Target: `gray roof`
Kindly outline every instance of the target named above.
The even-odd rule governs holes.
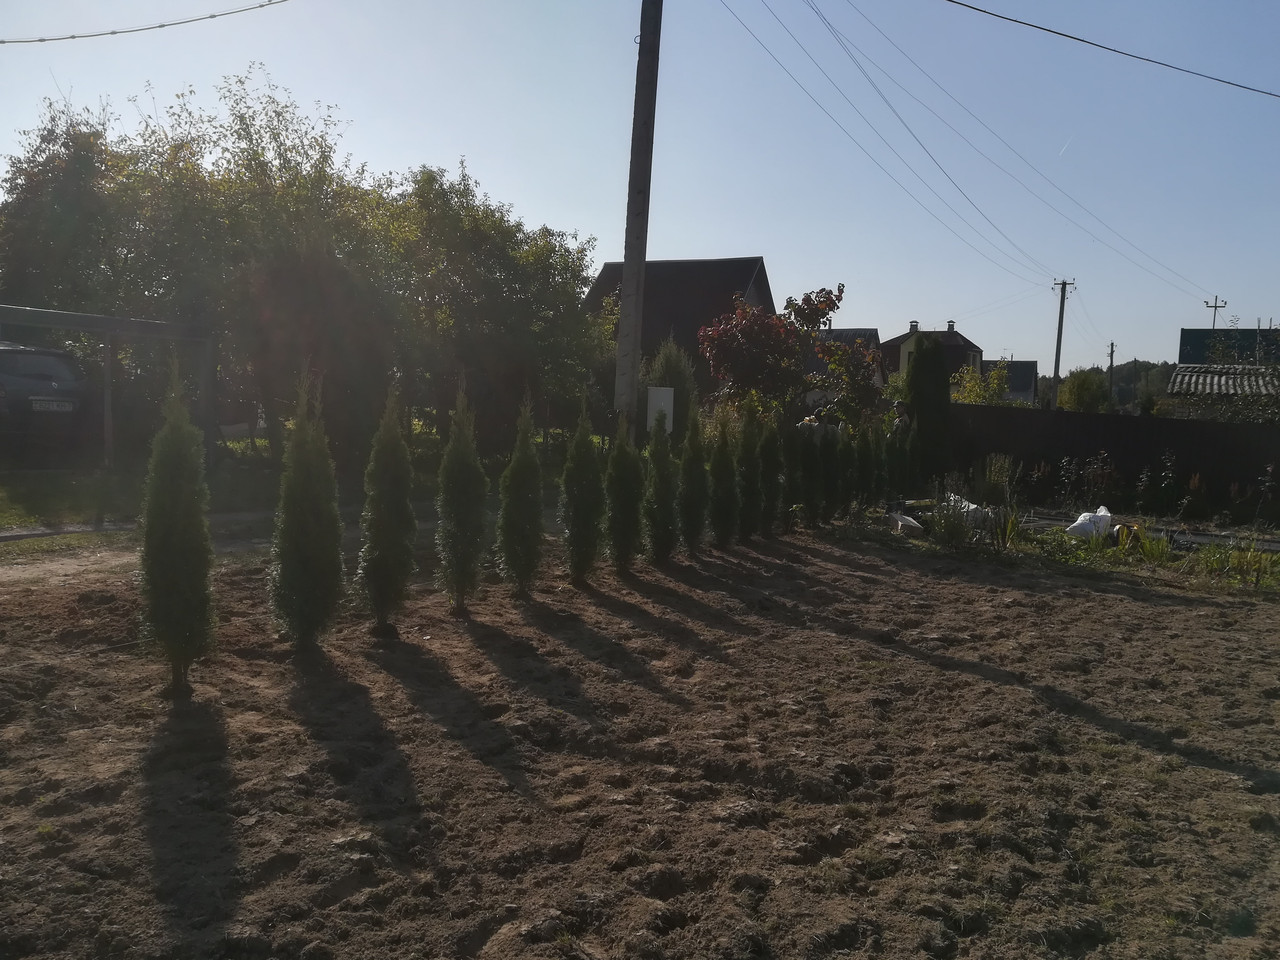
[[[1177,396],[1246,397],[1280,396],[1280,368],[1269,366],[1234,364],[1178,364],[1168,385],[1168,394]]]

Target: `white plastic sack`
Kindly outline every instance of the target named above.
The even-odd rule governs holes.
[[[974,504],[954,494],[949,494],[946,499],[950,505],[963,511],[967,521],[972,526],[980,526],[988,520],[988,511],[982,507]]]
[[[1067,527],[1066,534],[1087,539],[1110,532],[1112,517],[1107,507],[1101,505],[1096,512],[1081,514],[1076,522]]]

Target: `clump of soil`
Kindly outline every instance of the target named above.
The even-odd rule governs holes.
[[[0,957],[504,958],[1134,957],[1266,957],[1280,939],[1280,685],[1278,605],[1258,598],[1197,595],[1170,585],[1014,569],[976,559],[945,559],[830,535],[761,542],[571,588],[549,578],[525,602],[491,582],[465,622],[447,617],[445,599],[419,583],[394,641],[374,641],[354,607],[314,653],[296,653],[270,620],[262,560],[231,556],[218,567],[219,652],[192,668],[195,702],[176,706],[158,696],[168,674],[138,646],[138,589],[120,565],[49,580],[35,563],[0,580]]]

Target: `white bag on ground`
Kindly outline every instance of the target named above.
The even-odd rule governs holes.
[[[1111,528],[1112,517],[1107,507],[1101,505],[1096,512],[1081,514],[1076,522],[1067,527],[1066,534],[1088,539],[1098,535],[1109,533]]]

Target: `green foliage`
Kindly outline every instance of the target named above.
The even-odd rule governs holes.
[[[839,499],[837,512],[843,516],[848,516],[856,496],[857,470],[857,461],[856,442],[847,429],[842,427],[839,431],[837,443],[837,456],[839,475]]]
[[[526,398],[517,422],[517,437],[509,463],[500,480],[500,511],[498,525],[498,549],[500,566],[505,577],[515,585],[519,593],[526,594],[535,577],[541,560],[544,529],[543,521],[541,469],[533,441],[534,426],[530,401]]]
[[[836,515],[840,508],[841,476],[841,466],[839,456],[839,439],[836,429],[827,424],[820,428],[819,445],[819,454],[822,477],[822,500],[821,515],[824,522],[828,522]]]
[[[762,523],[762,464],[760,452],[760,440],[759,407],[752,397],[748,399],[741,408],[741,421],[736,454],[739,495],[738,534],[743,541],[759,533]]]
[[[1077,368],[1068,373],[1059,385],[1058,398],[1059,409],[1088,413],[1099,413],[1105,411],[1110,398],[1106,374],[1098,368]]]
[[[865,425],[858,433],[856,448],[856,479],[855,484],[856,498],[864,508],[869,507],[876,498],[877,450],[874,442],[871,428]]]
[[[808,433],[795,425],[780,417],[777,422],[782,446],[783,466],[781,513],[784,531],[790,531],[794,524],[796,509],[804,500],[803,471],[804,436]]]
[[[444,450],[438,477],[436,544],[439,562],[438,582],[450,599],[454,614],[465,615],[467,599],[479,585],[480,563],[485,551],[487,478],[477,453],[474,436],[474,419],[465,392],[458,392],[448,443]]]
[[[306,375],[299,381],[293,428],[286,445],[272,549],[271,595],[275,613],[292,639],[300,646],[313,644],[335,615],[343,587],[342,530],[334,468],[321,416],[318,386]]]
[[[212,549],[206,514],[209,494],[204,479],[202,434],[190,421],[178,391],[175,366],[174,383],[164,409],[164,421],[153,442],[146,480],[142,516],[143,537],[141,565],[145,623],[172,667],[172,693],[175,699],[190,697],[187,673],[192,663],[210,647],[212,639],[210,572],[212,561]]]
[[[906,399],[914,421],[913,431],[916,435],[919,466],[924,479],[931,480],[942,477],[948,469],[949,453],[949,425],[950,385],[943,348],[939,337],[921,336],[916,341],[918,345],[909,362],[906,380]]]
[[[647,449],[648,470],[643,511],[651,558],[659,565],[669,559],[676,546],[678,534],[677,500],[678,482],[675,462],[672,457],[666,425],[666,411],[658,411]]]
[[[563,494],[562,511],[566,532],[569,571],[573,581],[582,581],[598,560],[602,521],[605,509],[605,498],[600,460],[587,411],[584,404],[577,428],[570,445],[566,459],[562,481]]]
[[[681,536],[689,553],[698,553],[705,533],[710,494],[707,467],[702,437],[701,421],[697,409],[690,409],[680,464],[680,483],[677,502]]]
[[[375,436],[365,476],[365,503],[361,520],[362,541],[357,575],[368,599],[378,632],[389,632],[390,616],[401,608],[407,595],[407,583],[415,567],[414,555],[417,527],[411,504],[413,476],[409,450],[400,427],[397,399],[393,392],[388,397],[382,420]]]
[[[722,548],[729,544],[738,530],[740,499],[728,421],[723,414],[717,417],[717,439],[712,451],[709,468],[710,494],[708,513],[714,544]]]
[[[641,394],[638,410],[644,412],[643,422],[647,422],[647,386],[663,386],[673,388],[674,407],[671,422],[672,426],[671,441],[678,447],[682,444],[687,427],[690,411],[695,408],[697,401],[697,388],[692,358],[669,338],[661,344],[658,352],[646,366],[640,381]]]
[[[782,446],[776,422],[771,418],[766,422],[760,443],[761,506],[760,517],[760,533],[767,537],[773,534],[778,519],[783,485],[783,471]]]
[[[630,440],[628,425],[624,417],[609,457],[605,480],[607,504],[607,523],[611,555],[617,570],[628,570],[642,545],[642,507],[644,495],[644,477],[642,460]]]
[[[805,521],[808,526],[817,527],[821,522],[823,511],[825,481],[821,445],[816,424],[804,426],[798,429],[799,439],[801,502]]]
[[[1001,359],[984,375],[978,367],[966,365],[950,378],[953,386],[952,401],[957,403],[983,405],[1012,405],[1012,401],[1006,399],[1009,389],[1008,365],[1006,359]]]

